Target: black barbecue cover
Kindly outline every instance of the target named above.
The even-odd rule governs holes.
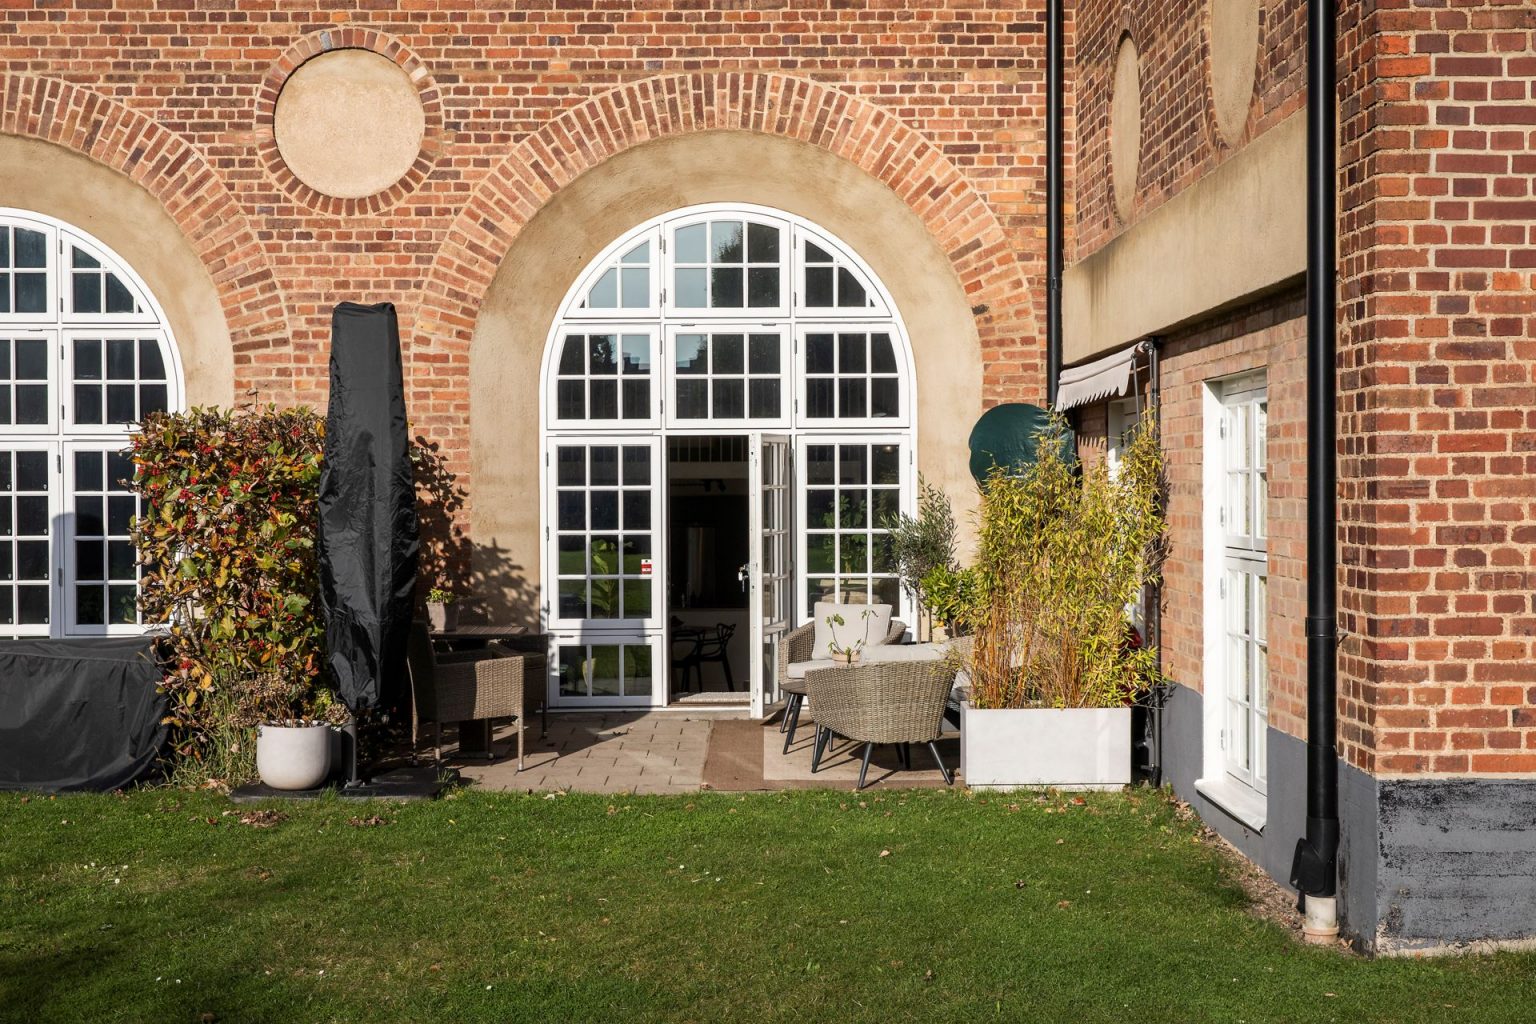
[[[413,607],[419,545],[415,490],[410,459],[397,318],[393,305],[342,303],[333,310],[329,402],[319,500],[319,554],[322,608],[326,618],[326,661],[338,694],[353,712],[399,703],[404,690],[404,650]]]
[[[153,765],[166,737],[164,696],[157,691],[162,675],[149,637],[0,641],[0,790],[22,789],[47,791],[110,790],[128,785]]]

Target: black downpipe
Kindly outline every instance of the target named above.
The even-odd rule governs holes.
[[[1310,0],[1308,7],[1308,258],[1307,279],[1308,385],[1307,567],[1308,773],[1306,835],[1298,843],[1290,881],[1304,895],[1330,897],[1336,894],[1338,834],[1337,702],[1336,509],[1336,332],[1337,202],[1335,0]]]
[[[1046,189],[1047,247],[1046,346],[1047,406],[1055,409],[1062,360],[1061,296],[1063,267],[1063,168],[1064,98],[1063,75],[1064,48],[1063,41],[1063,0],[1047,0],[1046,29],[1047,64],[1046,69],[1047,110],[1046,117]]]
[[[1152,587],[1148,610],[1149,642],[1153,644],[1156,658],[1155,675],[1159,692],[1154,702],[1153,734],[1153,752],[1151,768],[1151,778],[1153,787],[1161,787],[1163,780],[1163,717],[1169,686],[1163,679],[1162,599],[1163,593],[1161,580]],[[1149,375],[1149,405],[1160,444],[1162,422],[1161,411],[1161,337],[1153,336],[1146,340]]]

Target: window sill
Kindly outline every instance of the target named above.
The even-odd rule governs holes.
[[[1195,782],[1196,791],[1237,820],[1258,832],[1262,832],[1267,820],[1267,799],[1265,795],[1224,775],[1216,779],[1200,779]]]

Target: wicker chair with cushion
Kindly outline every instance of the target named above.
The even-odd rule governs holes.
[[[433,649],[427,623],[413,622],[409,633],[407,659],[412,690],[412,738],[414,750],[424,724],[433,726],[434,760],[441,761],[441,723],[509,717],[517,720],[519,771],[524,767],[523,723],[526,710],[542,705],[546,671],[545,656],[493,649],[468,655],[437,655]]]
[[[953,785],[953,773],[943,765],[936,746],[955,673],[953,665],[942,659],[894,662],[811,670],[805,680],[813,696],[818,734],[811,770],[815,772],[833,733],[865,745],[857,789],[863,790],[871,756],[875,745],[895,744],[904,764],[910,768],[910,743],[927,744],[947,784]]]
[[[787,633],[780,642],[778,653],[778,676],[780,693],[785,696],[786,703],[779,730],[786,735],[783,751],[787,754],[793,742],[806,695],[806,684],[803,675],[790,676],[789,665],[816,660],[820,653],[816,647],[816,625],[813,620]],[[900,620],[892,619],[881,644],[896,644],[905,636],[907,628]]]

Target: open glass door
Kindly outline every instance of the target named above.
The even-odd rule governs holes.
[[[792,518],[795,505],[793,491],[793,443],[788,435],[754,434],[751,439],[749,504],[752,547],[749,568],[752,674],[751,678],[752,716],[762,718],[779,699],[777,667],[779,646],[791,623],[795,581]]]

